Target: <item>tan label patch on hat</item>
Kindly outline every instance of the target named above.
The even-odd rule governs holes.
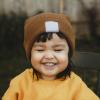
[[[52,21],[46,21],[45,24],[45,28],[46,32],[59,32],[59,27],[58,22]]]

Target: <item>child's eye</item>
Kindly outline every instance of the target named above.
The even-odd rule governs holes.
[[[63,49],[55,49],[54,51],[58,52],[63,51]]]
[[[44,48],[34,48],[34,50],[40,52],[44,51]]]
[[[38,49],[35,51],[39,51],[40,52],[45,50],[43,49]]]

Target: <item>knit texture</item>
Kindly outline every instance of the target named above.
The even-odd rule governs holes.
[[[75,35],[73,31],[72,27],[68,18],[68,17],[63,14],[51,13],[42,13],[31,17],[26,20],[24,28],[24,46],[26,53],[27,58],[30,59],[31,50],[33,43],[33,42],[40,33],[46,32],[45,26],[45,22],[48,21],[53,21],[58,22],[59,27],[59,31],[63,33],[64,33],[64,34],[67,38],[71,46],[72,51],[74,52],[75,46]]]

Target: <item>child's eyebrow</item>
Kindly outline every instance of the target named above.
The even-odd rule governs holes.
[[[44,45],[42,44],[34,44],[33,47],[44,47]]]
[[[63,44],[57,44],[52,47],[65,47],[65,45]]]

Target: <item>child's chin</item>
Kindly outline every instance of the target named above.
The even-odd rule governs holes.
[[[49,77],[56,76],[57,72],[53,71],[46,71],[43,73]]]
[[[56,68],[56,66],[43,66],[44,70],[46,70],[50,72],[54,71]]]

